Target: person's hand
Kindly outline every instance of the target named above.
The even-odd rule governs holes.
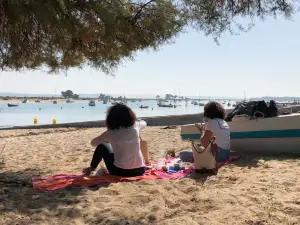
[[[201,134],[204,130],[204,126],[206,125],[202,124],[195,124],[196,127]]]

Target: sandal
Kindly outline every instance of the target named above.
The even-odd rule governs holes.
[[[92,171],[93,172],[95,170],[90,167],[88,167],[82,170],[82,171],[84,175],[90,175]]]

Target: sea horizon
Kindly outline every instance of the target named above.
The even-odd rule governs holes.
[[[0,97],[11,97],[22,98],[27,97],[31,98],[38,97],[49,97],[47,98],[55,97],[59,98],[62,97],[60,93],[55,95],[56,94],[47,93],[43,94],[31,93],[24,93],[4,92],[0,92]],[[246,98],[244,97],[221,96],[207,96],[203,95],[197,96],[198,95],[190,96],[181,95],[181,96],[186,97],[190,99],[210,99],[231,100],[241,100]],[[247,98],[245,99],[258,100],[269,100],[274,99],[278,101],[291,101],[295,100],[300,99],[300,97],[290,96],[263,96],[261,97],[253,97]],[[102,93],[98,92],[100,93],[80,93],[78,94],[80,98],[98,98],[100,94],[111,95],[109,96],[115,97],[124,96],[124,94],[116,94]],[[137,98],[146,99],[156,99],[157,94],[125,94],[125,97],[131,99]],[[165,98],[166,93],[162,95],[160,95],[161,98]]]

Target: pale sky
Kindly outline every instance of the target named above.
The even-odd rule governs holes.
[[[224,35],[220,40],[220,45],[216,44],[210,36],[206,37],[203,33],[190,30],[177,38],[175,44],[164,46],[157,52],[138,52],[134,61],[127,63],[118,69],[115,77],[108,76],[101,72],[87,68],[80,70],[70,70],[67,75],[50,75],[42,71],[18,73],[14,72],[0,72],[0,92],[6,92],[40,94],[54,94],[56,88],[57,94],[63,90],[70,89],[77,93],[95,94],[99,93],[132,95],[139,94],[158,94],[163,95],[167,93],[175,94],[175,90],[184,96],[208,96],[243,97],[245,89],[247,97],[256,97],[268,95],[275,96],[300,96],[300,31],[299,27],[300,21],[300,13],[294,16],[293,21],[289,21],[279,18],[275,21],[271,18],[263,22],[258,22],[248,33],[243,33],[238,36]]]

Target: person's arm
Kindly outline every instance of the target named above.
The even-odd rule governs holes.
[[[102,143],[109,143],[109,135],[108,131],[103,132],[100,136],[99,136],[95,138],[91,141],[91,145],[94,147],[96,147]]]
[[[204,134],[200,139],[201,144],[202,146],[206,146],[213,135],[213,132],[209,130],[205,130],[204,133]]]
[[[143,120],[137,120],[137,122],[135,123],[137,123],[140,130],[144,129],[147,125],[147,123]]]
[[[214,124],[216,121],[212,120],[209,120],[206,125],[205,130],[203,135],[200,139],[200,141],[201,145],[206,146],[213,135],[214,127],[215,127]]]

